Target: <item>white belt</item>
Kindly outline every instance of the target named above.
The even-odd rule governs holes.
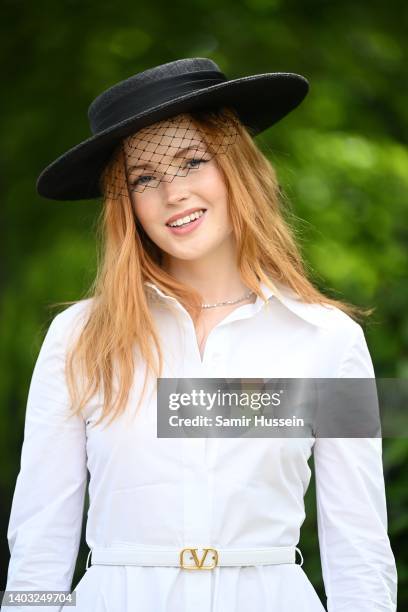
[[[294,546],[282,547],[273,547],[262,549],[217,549],[210,547],[206,548],[156,549],[140,548],[131,546],[127,547],[98,547],[90,550],[87,558],[86,569],[89,567],[88,562],[92,553],[92,560],[91,565],[126,565],[149,566],[174,566],[194,570],[212,569],[217,566],[237,566],[260,565],[296,563],[296,551],[298,551],[303,565],[303,559],[300,549]]]

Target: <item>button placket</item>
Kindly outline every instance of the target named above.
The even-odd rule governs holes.
[[[213,515],[215,511],[214,502],[214,481],[219,442],[219,438],[186,438],[182,439],[183,467],[182,473],[183,483],[183,522],[183,547],[198,548],[201,556],[202,548],[216,546],[216,543],[211,540]],[[186,353],[183,366],[183,376],[193,378],[219,378],[226,374],[219,369],[225,347],[221,344],[224,331],[219,329],[233,321],[251,316],[247,309],[232,313],[212,329],[207,338],[202,359],[193,322],[187,311],[177,303],[185,318],[185,329]],[[219,572],[219,567],[214,570],[202,571],[191,571],[183,569],[184,579],[185,609],[201,612],[210,612],[212,603],[213,571]]]
[[[212,546],[210,539],[211,531],[209,522],[211,515],[211,493],[205,459],[206,443],[206,438],[184,438],[182,442],[183,462],[183,482],[184,538],[183,547],[199,548],[199,554],[201,558],[203,548]],[[209,612],[211,605],[211,571],[192,571],[181,569],[186,574],[184,578],[185,592],[185,609],[203,612]]]
[[[211,547],[215,544],[210,540],[212,531],[211,526],[211,520],[213,508],[213,485],[210,471],[207,465],[207,438],[183,438],[182,443],[183,460],[184,524],[184,547],[199,548],[198,555],[202,557],[202,548]],[[211,608],[212,588],[212,570],[192,571],[182,569],[184,581],[185,610],[192,610],[200,612],[210,612]],[[194,328],[190,319],[191,328],[186,330],[186,337],[188,349],[187,357],[184,369],[184,376],[192,378],[206,378],[212,375],[207,364],[207,358],[209,345],[206,344],[203,361],[201,361]]]

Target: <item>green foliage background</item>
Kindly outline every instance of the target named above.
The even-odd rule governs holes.
[[[3,177],[1,188],[0,351],[1,364],[0,487],[0,589],[5,589],[8,551],[5,535],[20,456],[27,392],[34,363],[47,327],[55,313],[49,306],[52,302],[80,298],[95,274],[96,255],[94,224],[101,202],[54,202],[41,199],[35,192],[35,179],[46,164],[89,135],[86,111],[91,100],[106,87],[143,69],[182,57],[210,56],[230,78],[251,74],[278,71],[298,72],[310,79],[311,91],[302,106],[256,139],[276,166],[281,183],[292,205],[303,251],[318,286],[332,295],[363,306],[376,306],[376,312],[364,326],[377,377],[408,377],[407,199],[408,187],[407,23],[408,5],[401,1],[253,0],[192,0],[188,2],[148,1],[112,3],[78,0],[28,2],[2,1],[1,50],[3,83],[0,154]],[[408,606],[407,497],[406,479],[408,444],[403,437],[382,442],[390,535],[398,566],[400,610]],[[316,535],[314,479],[306,495],[307,515],[300,544],[308,575],[325,603]],[[87,549],[82,542],[74,579],[74,586],[84,572]]]

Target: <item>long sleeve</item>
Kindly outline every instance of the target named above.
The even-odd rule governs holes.
[[[53,319],[41,347],[32,375],[26,407],[24,437],[21,455],[21,464],[15,487],[7,535],[10,553],[6,590],[47,591],[70,590],[80,542],[87,479],[85,423],[82,416],[69,416],[69,400],[64,374],[64,344],[62,340],[61,313]],[[61,605],[48,607],[30,606],[13,607],[14,610],[48,610],[61,610]],[[3,606],[4,612],[12,608]]]
[[[323,577],[327,599],[327,612],[395,612],[397,595],[397,570],[387,531],[387,512],[382,457],[382,438],[317,438],[314,445],[314,460],[319,544]],[[339,377],[350,378],[375,378],[374,370],[362,328],[357,323],[350,346],[342,362]]]

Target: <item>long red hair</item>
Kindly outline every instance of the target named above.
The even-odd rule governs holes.
[[[167,294],[176,298],[188,311],[195,323],[201,310],[202,296],[166,273],[160,266],[161,251],[148,237],[136,218],[130,197],[124,194],[126,185],[125,163],[123,157],[115,155],[105,169],[100,181],[105,195],[97,230],[100,237],[97,275],[85,298],[89,300],[89,311],[84,326],[66,358],[66,375],[73,413],[82,411],[89,399],[99,390],[103,390],[103,407],[99,422],[110,415],[110,422],[125,410],[136,367],[134,348],[137,344],[139,358],[146,366],[141,402],[145,392],[149,372],[160,378],[163,365],[163,357],[158,335],[148,302],[144,281],[151,281]],[[230,108],[211,112],[196,112],[189,114],[198,129],[202,128],[207,138],[216,137],[220,125],[233,120],[237,125],[238,133],[235,143],[215,158],[227,185],[229,213],[237,246],[237,260],[242,282],[264,300],[258,285],[260,281],[279,293],[274,281],[278,281],[294,290],[304,302],[334,305],[356,320],[371,314],[374,309],[365,309],[329,297],[321,293],[310,281],[291,225],[289,204],[281,193],[274,168]],[[113,370],[117,362],[120,384],[115,398],[113,394]],[[80,389],[77,373],[80,369],[85,386]],[[113,184],[118,185],[118,176],[122,184],[116,196]],[[57,303],[70,306],[83,300]]]

